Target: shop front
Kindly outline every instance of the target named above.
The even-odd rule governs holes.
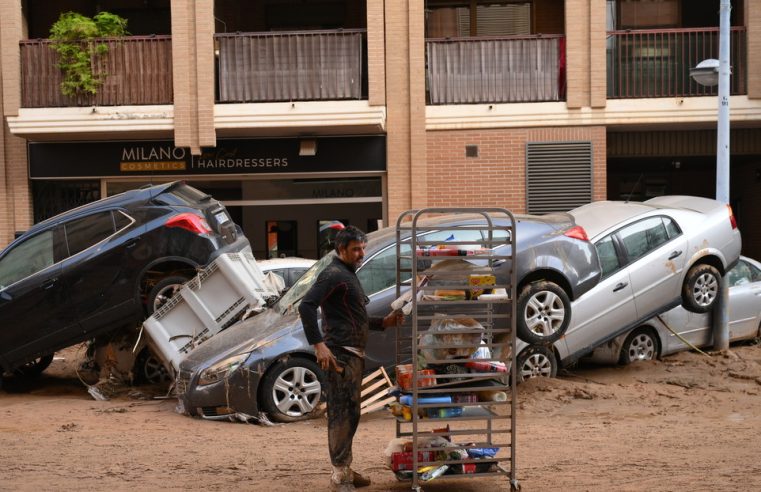
[[[204,150],[200,156],[192,156],[187,149],[174,147],[172,141],[29,143],[29,174],[32,181],[35,222],[83,203],[145,185],[181,179],[222,201],[251,242],[257,258],[292,256],[317,258],[330,248],[330,238],[341,225],[354,225],[366,231],[376,230],[384,221],[387,207],[384,200],[386,185],[386,143],[384,135],[355,137],[320,137],[218,140],[217,147]]]

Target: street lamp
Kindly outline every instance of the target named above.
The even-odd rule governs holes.
[[[729,101],[730,63],[730,27],[729,29],[731,7],[730,0],[720,0],[719,60],[711,59],[703,61],[690,71],[690,75],[701,85],[718,85],[717,153],[716,182],[716,200],[729,205],[729,168],[730,124]],[[713,330],[714,350],[725,350],[729,348],[728,296],[726,277],[720,281],[720,296],[714,314]]]

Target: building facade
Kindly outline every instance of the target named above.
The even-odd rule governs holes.
[[[252,242],[257,257],[292,255],[318,257],[327,230],[338,220],[368,230],[393,223],[401,211],[428,206],[504,206],[516,212],[542,213],[569,209],[595,199],[646,199],[663,193],[714,196],[717,104],[716,88],[702,87],[689,78],[689,69],[704,59],[718,57],[718,0],[536,0],[118,0],[104,4],[91,0],[3,0],[0,4],[1,101],[5,121],[0,162],[0,246],[34,223],[76,205],[149,183],[183,179],[223,201]],[[761,9],[748,0],[731,1],[731,200],[743,233],[745,254],[761,258],[761,231],[754,227],[761,209],[761,52]],[[96,94],[65,97],[60,92],[61,72],[48,38],[50,27],[62,12],[75,11],[91,17],[102,8],[128,19],[129,37],[102,41],[109,51],[94,61],[103,81]]]

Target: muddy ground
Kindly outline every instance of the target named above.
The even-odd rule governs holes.
[[[517,475],[523,491],[720,491],[761,490],[761,346],[748,343],[710,357],[690,352],[625,367],[579,367],[554,380],[534,380],[520,386],[517,418]],[[177,413],[175,399],[141,399],[148,391],[127,393],[108,401],[94,401],[74,373],[82,349],[68,349],[35,383],[25,385],[11,379],[0,393],[0,490],[251,490],[264,491],[325,490],[329,475],[324,418],[276,427],[192,419]],[[394,435],[394,423],[384,411],[364,416],[355,443],[355,467],[369,474],[373,481],[370,491],[408,491],[410,485],[398,482],[382,463],[383,450]],[[510,490],[504,480],[486,479],[430,482],[425,491],[475,491]]]

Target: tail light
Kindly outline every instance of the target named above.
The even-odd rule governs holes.
[[[568,237],[584,241],[589,241],[588,235],[583,227],[579,226],[575,226],[565,231],[564,235]]]
[[[205,234],[211,232],[211,228],[205,219],[192,213],[186,212],[171,217],[166,223],[166,227],[176,227],[187,230],[196,234]]]
[[[727,208],[729,213],[729,218],[731,226],[733,230],[737,229],[737,224],[736,219],[733,213],[733,211],[731,206],[727,204]]]

